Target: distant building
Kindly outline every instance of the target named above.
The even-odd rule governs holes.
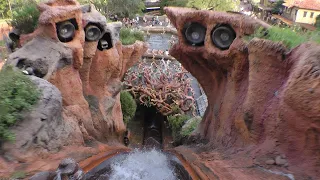
[[[283,4],[284,8],[282,16],[296,23],[315,24],[317,15],[320,15],[320,0],[285,0],[285,3]]]

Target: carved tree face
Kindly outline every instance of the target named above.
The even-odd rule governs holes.
[[[74,69],[79,69],[83,64],[83,58],[93,58],[98,48],[101,51],[111,49],[114,43],[117,39],[114,32],[115,26],[107,26],[106,18],[102,15],[92,6],[80,6],[77,2],[72,0],[68,1],[63,1],[55,0],[44,4],[40,4],[38,7],[41,12],[39,19],[39,26],[36,31],[32,34],[33,38],[32,40],[10,56],[7,64],[11,65],[20,69],[27,74],[36,76],[42,78],[49,79],[53,72],[68,65],[73,65]]]
[[[253,33],[258,23],[238,14],[233,14],[220,12],[204,11],[196,11],[192,9],[182,8],[174,8],[170,7],[165,9],[168,16],[171,20],[178,31],[179,43],[179,48],[186,53],[191,53],[198,52],[201,54],[201,58],[208,59],[209,63],[220,68],[226,69],[232,65],[233,61],[232,57],[242,53],[246,53],[246,46],[242,38],[245,35],[249,35]]]

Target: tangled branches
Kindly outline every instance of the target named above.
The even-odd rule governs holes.
[[[169,115],[190,111],[194,112],[194,92],[190,84],[191,79],[186,76],[188,72],[176,61],[163,60],[154,61],[156,60],[151,61],[151,62],[145,59],[141,61],[140,60],[139,64],[129,70],[126,75],[124,83],[126,87],[142,105],[149,106],[155,106],[159,112],[166,116]]]

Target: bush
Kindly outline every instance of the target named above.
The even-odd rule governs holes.
[[[0,73],[0,140],[14,140],[15,138],[13,133],[9,131],[9,128],[16,124],[17,121],[21,120],[21,113],[26,110],[28,110],[38,101],[40,94],[36,87],[28,77],[24,75],[20,72],[13,71],[12,67],[5,67]]]
[[[315,28],[316,27],[317,27],[319,31],[320,29],[320,16],[319,14],[316,18]]]
[[[128,28],[122,28],[120,31],[120,41],[121,41],[123,45],[127,45],[134,44],[136,40],[143,41],[145,41],[143,32],[141,31],[135,30]]]
[[[198,126],[202,119],[200,118],[202,117],[196,117],[189,119],[183,126],[181,130],[181,136],[184,137],[191,135],[191,134]]]
[[[257,29],[257,30],[253,36],[254,37],[262,38],[263,39],[267,39],[276,42],[282,42],[286,47],[291,48],[295,47],[303,43],[308,41],[312,41],[320,44],[320,40],[319,31],[310,32],[306,32],[306,33],[301,31],[289,28],[284,28],[273,26],[267,30],[267,32],[262,28]]]
[[[26,178],[27,174],[23,171],[17,171],[13,173],[12,172],[11,179],[22,179]]]
[[[21,6],[14,9],[13,8],[12,19],[9,23],[13,27],[20,30],[20,32],[25,34],[30,33],[31,33],[35,30],[37,26],[40,13],[38,9],[35,1],[30,0],[22,6]]]
[[[177,141],[181,139],[181,132],[180,134],[182,127],[187,120],[191,118],[190,116],[186,115],[171,115],[173,116],[168,116],[168,119],[169,125],[172,131],[172,135],[174,140]]]
[[[122,91],[120,94],[120,99],[121,105],[123,116],[124,123],[126,124],[134,117],[137,107],[137,105],[134,99],[130,93],[126,91]]]

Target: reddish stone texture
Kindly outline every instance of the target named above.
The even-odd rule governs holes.
[[[58,154],[49,148],[38,147],[36,143],[27,148],[21,147],[15,147],[18,145],[13,144],[11,149],[6,149],[6,153],[10,156],[9,164],[15,167],[12,171],[19,167],[19,162],[23,162],[29,166],[21,169],[27,172],[41,171],[56,168],[60,160],[66,157],[70,157],[70,152],[79,152],[86,146],[97,148],[95,144],[102,142],[107,143],[113,143],[117,144],[126,128],[123,122],[120,100],[121,82],[125,72],[133,65],[137,62],[147,49],[146,43],[141,42],[137,42],[133,45],[123,46],[117,37],[112,37],[113,45],[111,49],[101,51],[97,49],[98,41],[94,42],[86,42],[85,39],[84,27],[89,23],[94,23],[99,25],[102,29],[102,33],[109,32],[114,36],[114,25],[110,25],[106,23],[106,18],[99,13],[91,5],[91,11],[83,13],[78,2],[74,0],[52,0],[38,6],[41,12],[38,27],[33,34],[26,35],[22,35],[20,44],[23,46],[9,57],[8,64],[17,66],[18,62],[22,59],[35,66],[34,68],[44,68],[33,64],[37,61],[41,62],[49,69],[43,78],[47,80],[60,90],[62,97],[62,105],[63,109],[61,113],[63,122],[58,128],[68,132],[60,137],[51,137],[47,138],[67,138],[63,144],[55,144],[60,148]],[[56,30],[56,23],[70,19],[75,19],[79,29],[75,31],[74,38],[69,42],[64,43],[59,41]],[[42,42],[49,44],[53,42],[63,48],[43,48],[47,50],[42,51],[41,47],[37,47],[38,55],[36,59],[32,54],[28,54],[31,43]],[[5,170],[1,172],[10,173],[8,168]],[[0,168],[4,164],[0,158]],[[110,148],[103,148],[103,151],[109,151]],[[99,151],[94,151],[93,155],[101,151],[99,147]],[[48,54],[55,54],[49,58]],[[53,52],[61,50],[65,52]],[[114,147],[118,148],[119,144]],[[70,145],[73,149],[68,148]]]
[[[179,42],[170,49],[170,54],[180,61],[184,67],[195,76],[203,88],[208,98],[208,107],[199,128],[201,137],[210,141],[205,148],[207,152],[211,153],[215,150],[223,150],[223,155],[236,159],[240,156],[246,156],[249,160],[253,159],[263,166],[268,158],[274,159],[278,154],[285,154],[289,165],[288,169],[301,179],[314,178],[320,174],[320,150],[319,134],[320,130],[319,120],[320,116],[320,77],[319,66],[320,46],[313,44],[303,44],[289,52],[281,43],[276,43],[266,40],[256,39],[246,42],[243,37],[252,34],[257,26],[266,26],[255,20],[238,14],[230,14],[221,12],[205,11],[199,11],[191,9],[169,7],[164,10],[178,31]],[[211,40],[212,29],[218,24],[228,24],[236,31],[236,38],[230,48],[223,51],[215,47]],[[204,46],[195,47],[187,44],[183,33],[184,25],[188,22],[198,22],[207,28],[206,40]],[[215,169],[219,166],[208,163],[209,168]],[[228,177],[221,174],[220,179]],[[249,179],[244,177],[239,179]]]

